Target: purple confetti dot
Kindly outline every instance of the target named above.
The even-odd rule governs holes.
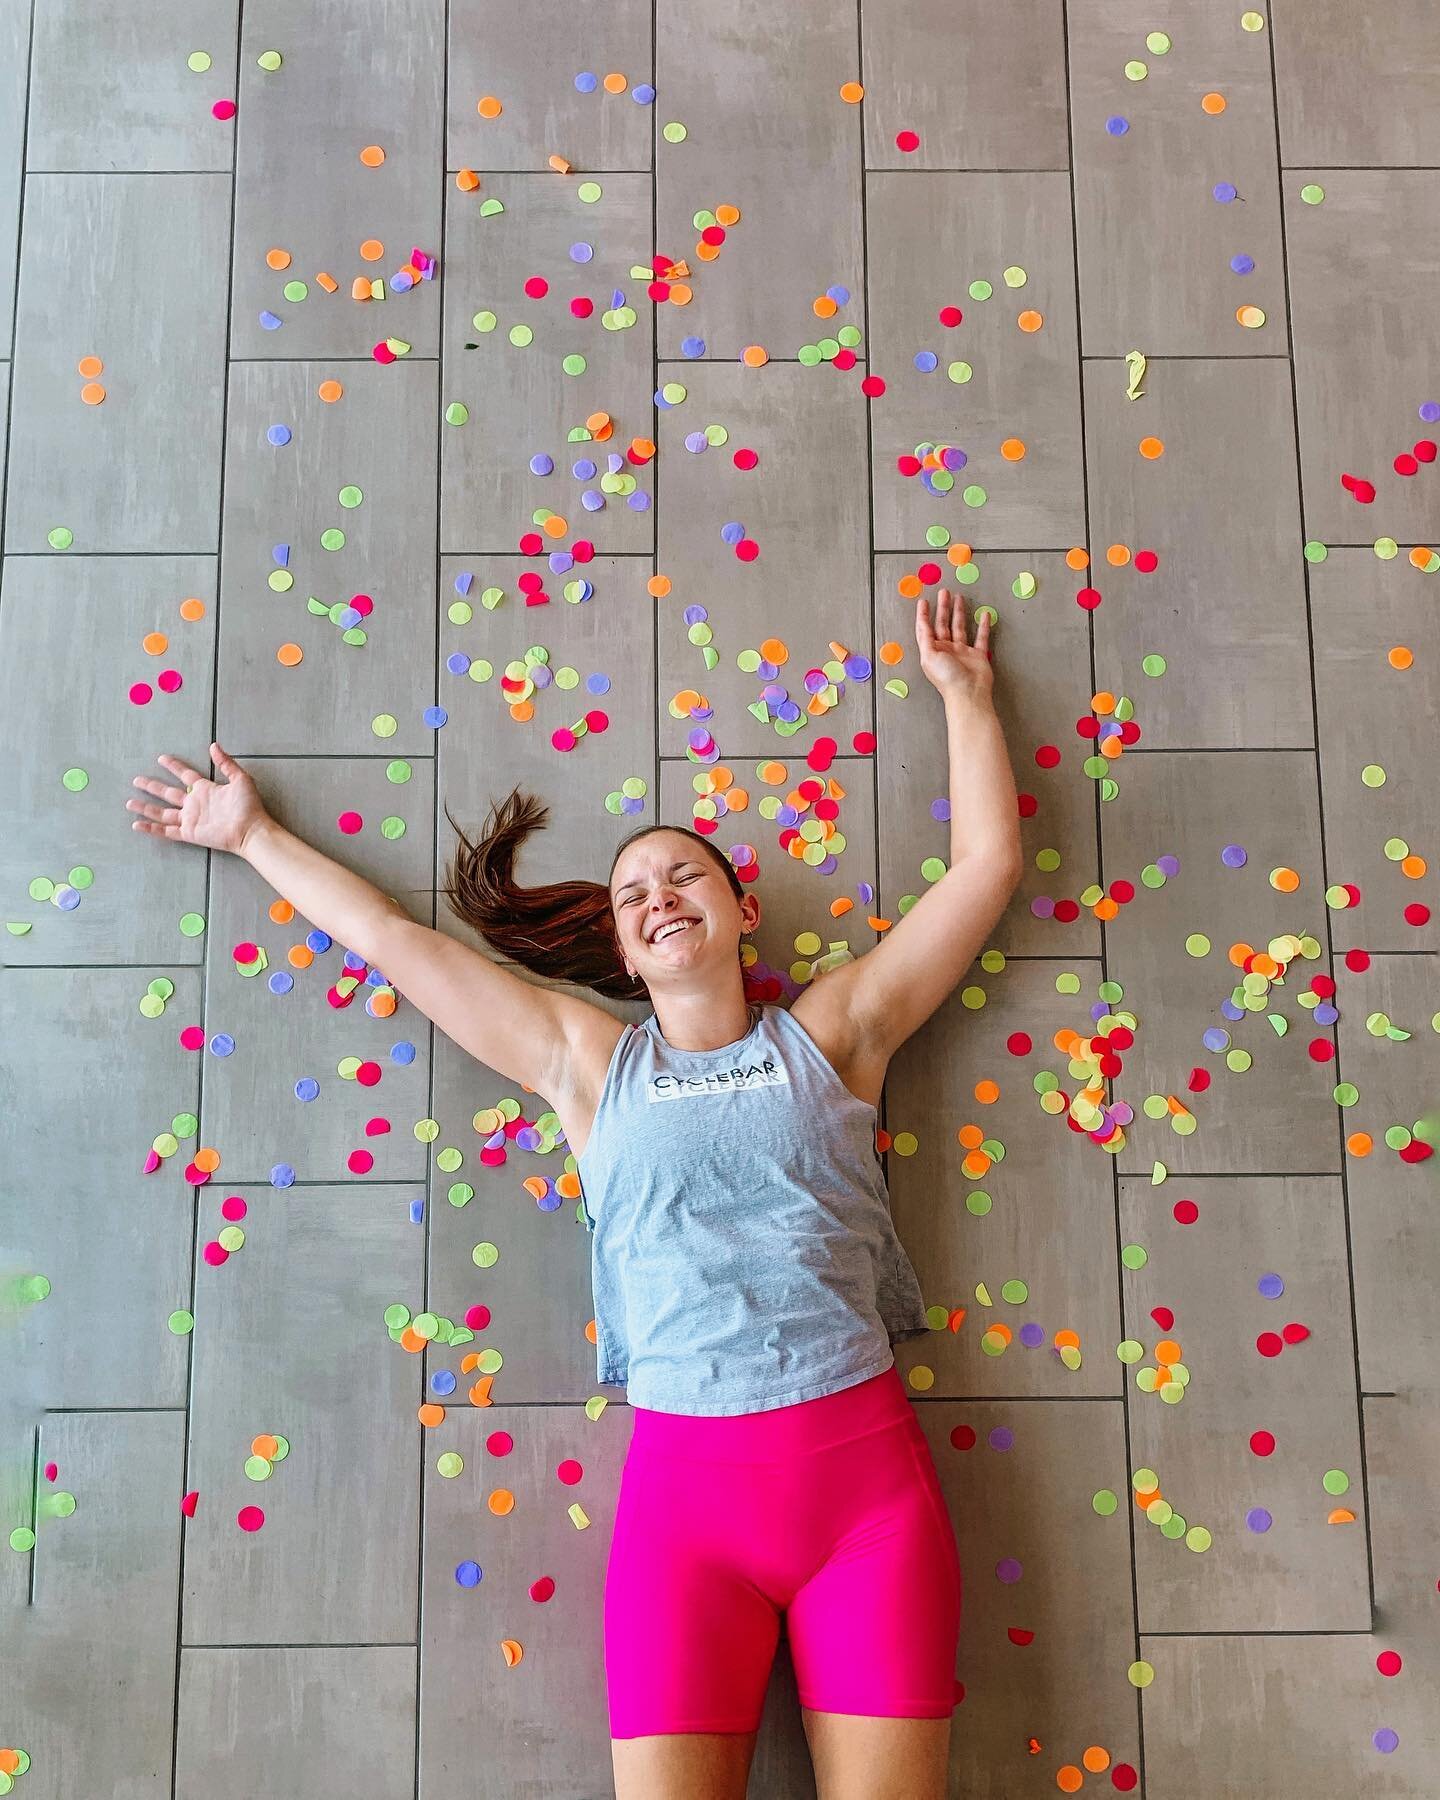
[[[433,706],[425,709],[422,715],[422,719],[427,728],[436,729],[443,727],[448,720],[448,712],[444,707]]]
[[[1322,1002],[1314,1008],[1312,1016],[1317,1024],[1328,1025],[1335,1023],[1339,1016],[1337,1009],[1327,1002]]]
[[[596,91],[599,84],[597,76],[592,72],[584,71],[576,74],[574,78],[574,85],[577,91],[588,94]]]
[[[1280,1297],[1284,1292],[1284,1283],[1282,1277],[1275,1273],[1265,1273],[1257,1283],[1257,1290],[1264,1298],[1273,1299]]]
[[[594,695],[599,695],[609,692],[611,687],[611,680],[606,674],[596,672],[588,676],[585,684],[588,692]]]
[[[632,98],[638,105],[649,105],[654,101],[656,91],[654,87],[647,83],[640,83],[632,91]]]
[[[963,449],[956,447],[946,447],[941,456],[941,460],[945,469],[952,472],[961,470],[966,467],[968,460],[967,454]]]
[[[857,892],[857,898],[860,904],[868,907],[874,904],[876,891],[871,883],[863,882],[858,885]]]
[[[412,1042],[402,1040],[393,1045],[389,1053],[392,1061],[399,1065],[410,1065],[414,1063],[417,1054],[416,1047]]]
[[[473,579],[473,572],[464,571],[456,575],[454,582],[454,589],[456,593],[462,596],[468,595],[471,590]]]
[[[1220,1010],[1223,1017],[1232,1022],[1239,1022],[1244,1016],[1244,1010],[1232,1000],[1228,998],[1221,1003]]]
[[[529,465],[531,472],[539,476],[547,476],[553,472],[555,466],[553,460],[548,454],[538,453],[530,459]]]
[[[587,242],[578,241],[569,246],[569,255],[571,260],[578,264],[587,264],[593,259],[594,251],[593,246]]]
[[[857,654],[849,657],[845,660],[844,667],[847,678],[858,681],[864,681],[869,679],[873,671],[870,659]]]
[[[445,1397],[455,1392],[457,1382],[455,1374],[451,1370],[442,1369],[434,1372],[430,1381],[431,1392]],[[423,1201],[418,1203],[423,1206]]]
[[[1033,917],[1047,919],[1053,917],[1055,909],[1055,901],[1049,896],[1037,896],[1030,902],[1030,909]]]
[[[550,553],[547,559],[549,569],[552,573],[559,574],[567,573],[574,566],[574,557],[570,551],[558,550]]]
[[[1156,865],[1167,878],[1177,875],[1180,867],[1179,860],[1172,854],[1167,853],[1156,859]]]
[[[1250,1531],[1257,1534],[1262,1534],[1268,1531],[1273,1523],[1272,1515],[1264,1508],[1257,1507],[1249,1510],[1246,1515],[1246,1524]]]
[[[651,496],[643,490],[638,490],[626,497],[627,508],[633,512],[643,512],[648,510],[651,504]]]
[[[1215,184],[1212,190],[1213,197],[1217,201],[1223,203],[1229,203],[1236,200],[1238,191],[1233,184],[1226,182]]]
[[[296,1177],[296,1173],[292,1165],[283,1163],[272,1166],[269,1175],[269,1179],[272,1186],[278,1188],[288,1188],[294,1184]]]
[[[272,558],[279,567],[288,567],[290,547],[288,544],[279,544],[272,547]]]
[[[988,1435],[987,1440],[991,1449],[1000,1452],[1008,1452],[1014,1445],[1014,1433],[1011,1428],[1002,1426],[993,1428]]]
[[[831,285],[826,291],[827,296],[838,305],[847,305],[852,295],[848,288],[839,284]]]
[[[571,473],[575,479],[585,481],[593,479],[597,472],[597,466],[593,461],[587,458],[581,458],[572,465]]]
[[[706,345],[704,339],[697,336],[688,336],[682,339],[681,346],[682,354],[687,358],[691,359],[701,357],[705,354]]]
[[[271,992],[277,995],[282,995],[291,992],[294,986],[294,980],[287,970],[273,970],[267,978],[267,984]]]
[[[684,441],[686,449],[693,454],[702,454],[710,447],[708,439],[703,431],[695,431],[688,434]]]
[[[1247,254],[1241,253],[1231,258],[1230,267],[1235,274],[1247,275],[1253,271],[1255,266],[1253,258]]]
[[[1248,860],[1248,854],[1242,845],[1231,844],[1222,848],[1221,859],[1223,865],[1229,868],[1236,869],[1243,867]]]
[[[1022,1575],[1022,1567],[1019,1561],[1013,1558],[1003,1558],[997,1563],[995,1572],[998,1580],[1005,1584],[1013,1584],[1019,1581]]]
[[[938,822],[949,822],[952,815],[950,799],[942,797],[932,801],[930,807],[931,818]]]
[[[320,1090],[318,1082],[312,1078],[306,1077],[295,1082],[294,1091],[296,1098],[302,1102],[310,1102],[317,1098]]]
[[[938,367],[938,357],[933,351],[923,350],[916,353],[913,360],[915,369],[921,372],[932,372]]]
[[[1418,409],[1418,415],[1423,422],[1430,423],[1440,421],[1440,402],[1428,401],[1421,404]]]
[[[280,318],[268,311],[262,311],[259,316],[259,321],[263,328],[270,332],[280,328],[283,322]]]
[[[1398,1734],[1391,1728],[1385,1727],[1377,1730],[1372,1737],[1372,1743],[1375,1749],[1383,1754],[1389,1754],[1398,1748],[1399,1740]]]
[[[724,542],[730,545],[738,543],[745,535],[743,524],[733,521],[725,523],[722,527],[720,534]]]
[[[594,489],[586,489],[581,496],[582,507],[589,512],[595,512],[604,509],[606,503],[603,495]]]
[[[457,1565],[455,1575],[458,1584],[466,1588],[474,1588],[478,1585],[482,1577],[482,1572],[478,1564],[471,1560],[466,1560]]]
[[[1041,1347],[1044,1340],[1044,1330],[1038,1323],[1028,1322],[1021,1326],[1019,1334],[1021,1343],[1029,1348]]]
[[[455,652],[446,658],[446,667],[449,672],[456,675],[462,675],[468,672],[471,662],[470,657],[463,652]]]
[[[405,271],[397,271],[391,276],[389,284],[392,292],[408,292],[414,285],[414,278]]]
[[[1211,1027],[1202,1034],[1202,1041],[1205,1047],[1214,1052],[1219,1052],[1227,1048],[1229,1043],[1229,1034],[1217,1028]]]
[[[684,609],[682,617],[687,626],[705,622],[708,618],[708,611],[704,606],[697,604],[691,604]]]
[[[282,446],[290,443],[292,435],[288,427],[283,424],[274,424],[267,429],[267,441],[274,446]]]
[[[1119,137],[1127,134],[1130,128],[1128,120],[1121,116],[1116,115],[1107,119],[1105,127],[1107,133],[1113,137]]]

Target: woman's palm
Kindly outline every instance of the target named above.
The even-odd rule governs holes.
[[[154,778],[136,776],[132,784],[165,804],[154,805],[132,798],[126,801],[127,810],[143,815],[132,822],[137,831],[241,855],[249,832],[268,815],[251,776],[217,743],[210,744],[211,758],[224,781],[210,779],[174,756],[160,755],[156,759],[182,786],[172,785]]]

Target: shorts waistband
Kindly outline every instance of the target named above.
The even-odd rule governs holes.
[[[824,1449],[915,1418],[898,1367],[893,1366],[853,1386],[814,1399],[760,1412],[721,1416],[684,1415],[635,1407],[631,1447],[657,1450],[671,1456],[713,1460],[752,1462],[780,1461],[804,1452]]]

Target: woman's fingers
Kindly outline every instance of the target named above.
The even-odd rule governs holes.
[[[982,613],[978,622],[975,635],[975,648],[982,653],[988,653],[991,623],[989,613]]]
[[[142,790],[166,801],[169,806],[176,807],[182,806],[185,795],[182,790],[168,786],[153,778],[143,777],[135,777],[132,784]]]
[[[207,778],[177,758],[167,755],[161,755],[156,759],[189,787]]]

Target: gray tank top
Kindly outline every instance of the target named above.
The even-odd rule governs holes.
[[[875,1139],[877,1111],[851,1093],[805,1028],[779,1005],[756,1004],[746,1037],[712,1051],[681,1051],[666,1043],[654,1014],[625,1031],[615,1045],[579,1170],[591,1243],[599,1382],[627,1386],[632,1405],[700,1416],[764,1411],[817,1398],[869,1379],[893,1365],[893,1345],[930,1330],[917,1276],[895,1233]]]

